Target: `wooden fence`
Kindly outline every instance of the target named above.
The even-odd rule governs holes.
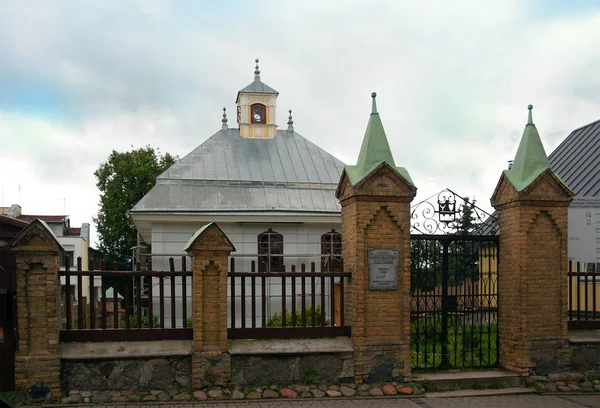
[[[63,309],[60,342],[159,340],[193,339],[187,304],[191,297],[187,287],[191,281],[192,271],[186,271],[185,257],[182,257],[182,269],[176,272],[173,258],[169,259],[170,271],[153,271],[151,260],[143,271],[139,262],[135,271],[118,271],[115,262],[111,270],[107,270],[105,262],[101,261],[100,270],[95,270],[94,260],[90,258],[89,271],[81,271],[81,257],[77,261],[77,271],[72,271],[68,266],[71,261],[67,259],[65,271],[60,271],[59,275],[64,281],[61,304]],[[170,324],[165,324],[168,319]]]

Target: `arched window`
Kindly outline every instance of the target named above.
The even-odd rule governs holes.
[[[283,256],[283,236],[269,228],[269,230],[258,235],[259,272],[280,272],[284,271]]]
[[[341,233],[337,232],[334,229],[329,232],[322,235],[321,238],[321,271],[342,271],[342,240]]]
[[[265,105],[261,104],[255,104],[251,105],[251,123],[253,123],[266,124],[266,109]]]

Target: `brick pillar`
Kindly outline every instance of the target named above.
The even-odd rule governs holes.
[[[566,274],[568,265],[567,248],[568,237],[567,228],[568,205],[573,195],[548,168],[521,191],[517,191],[506,176],[502,175],[491,201],[499,214],[500,230],[500,259],[498,277],[499,309],[498,319],[500,366],[504,368],[525,374],[545,374],[567,369],[570,365],[570,354],[567,333],[567,319],[568,283]]]
[[[342,206],[342,233],[344,266],[346,270],[352,272],[352,278],[346,287],[345,310],[351,325],[354,350],[355,379],[356,383],[400,380],[411,373],[410,336],[410,204],[416,193],[416,188],[404,180],[396,171],[383,162],[356,185],[352,185],[346,173],[342,174],[337,194]],[[398,263],[395,272],[396,288],[384,286],[386,290],[370,289],[369,249],[390,249],[398,251]]]
[[[235,248],[217,224],[213,222],[201,228],[192,236],[185,249],[192,260],[193,277],[192,282],[192,325],[193,331],[192,378],[193,386],[198,388],[209,384],[226,385],[230,383],[231,375],[230,355],[228,351],[227,332],[227,286],[228,256]]]
[[[18,355],[15,359],[15,385],[18,392],[26,394],[28,400],[51,400],[60,397],[60,359],[59,354],[60,284],[58,275],[60,255],[63,249],[47,226],[38,220],[34,220],[17,235],[10,245],[16,257],[17,324],[18,330]]]

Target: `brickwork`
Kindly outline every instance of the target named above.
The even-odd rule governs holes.
[[[565,275],[567,270],[567,224],[568,206],[572,196],[548,169],[523,191],[518,192],[503,174],[492,199],[492,204],[500,214],[500,259],[498,279],[498,289],[501,297],[499,303],[500,362],[501,367],[526,374],[545,374],[566,369],[570,366],[570,354],[567,333],[567,307],[568,283]]]
[[[60,255],[62,249],[50,231],[40,221],[34,221],[19,234],[11,244],[16,260],[17,319],[18,335],[18,355],[15,359],[15,385],[18,392],[26,394],[32,399],[51,400],[61,396],[60,391],[59,326],[59,282],[58,274]]]
[[[408,184],[386,165],[382,165],[359,184],[353,187],[344,177],[340,184],[339,197],[342,207],[342,238],[345,269],[352,272],[352,278],[346,287],[345,309],[352,328],[354,351],[355,381],[359,383],[391,380],[410,375],[410,204],[417,190]],[[398,288],[394,290],[374,291],[369,289],[368,249],[389,248],[399,250],[399,265],[397,273]]]
[[[192,259],[193,276],[192,285],[192,327],[194,332],[192,362],[192,383],[194,387],[201,387],[211,384],[226,385],[230,383],[231,375],[231,366],[227,340],[227,285],[228,257],[234,247],[216,224],[212,223],[193,238],[192,242],[188,246],[187,250]]]

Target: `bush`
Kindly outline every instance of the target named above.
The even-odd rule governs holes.
[[[267,323],[267,327],[282,327],[282,313],[278,312],[268,318]],[[318,304],[315,309],[315,326],[322,326],[321,313],[321,308]],[[312,326],[312,307],[305,308],[305,314],[306,326]],[[286,318],[285,322],[287,327],[292,327],[292,315],[290,311],[286,311]],[[297,310],[295,314],[296,318],[296,326],[302,326],[302,312]],[[330,320],[326,318],[324,324],[326,326],[330,325]]]
[[[129,328],[138,328],[137,323],[138,325],[137,315],[129,314]],[[149,322],[149,318],[147,314],[143,314],[141,322],[141,328],[150,328]],[[152,319],[153,327],[156,328],[160,327],[159,316],[156,314],[154,314]],[[125,320],[121,320],[120,325],[121,328],[126,328],[127,326]]]

